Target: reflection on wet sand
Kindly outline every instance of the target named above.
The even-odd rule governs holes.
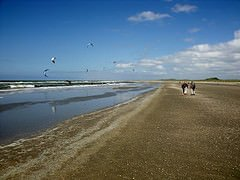
[[[52,105],[51,109],[52,109],[53,114],[56,114],[56,106]]]
[[[61,91],[57,90],[43,90],[29,91],[18,93],[8,95],[10,96],[5,96],[6,100],[1,102],[0,107],[1,123],[0,130],[1,134],[0,139],[0,144],[12,142],[14,140],[38,133],[47,129],[47,128],[55,126],[60,122],[75,116],[82,114],[87,113],[108,107],[127,101],[136,96],[149,91],[159,86],[159,84],[154,87],[147,84],[141,84],[132,86],[116,88],[115,89],[111,86],[103,87],[73,88],[61,89]]]
[[[28,101],[24,102],[12,103],[0,105],[0,112],[1,112],[13,109],[19,107],[21,107],[33,105],[37,104],[46,103],[53,105],[63,105],[76,102],[83,101],[87,101],[95,99],[105,98],[113,96],[115,96],[120,93],[126,93],[132,91],[139,91],[148,89],[153,87],[119,87],[114,89],[124,89],[124,90],[112,92],[107,92],[103,94],[88,96],[75,97],[67,98],[59,100],[53,100],[35,101],[36,102]],[[46,97],[45,99],[47,99]]]

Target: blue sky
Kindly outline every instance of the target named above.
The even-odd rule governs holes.
[[[90,79],[121,80],[177,78],[199,79],[216,76],[225,79],[240,79],[240,0],[113,0],[68,0],[44,0],[40,1],[34,0],[1,0],[0,5],[0,79]],[[43,76],[43,69],[49,69],[48,78]],[[88,42],[93,42],[95,47],[87,47]],[[51,57],[56,57],[56,64],[51,63]]]

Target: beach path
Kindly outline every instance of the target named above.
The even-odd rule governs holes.
[[[57,128],[31,140],[0,149],[5,155],[1,155],[1,161],[3,165],[0,172],[3,178],[20,177],[33,179],[48,178],[104,179],[185,179],[189,178],[198,179],[240,179],[240,87],[235,85],[197,84],[196,95],[181,95],[180,85],[176,83],[165,83],[160,89],[141,97],[135,101],[68,121]],[[29,150],[31,157],[26,154],[15,154]],[[34,150],[34,146],[41,150]],[[82,119],[82,124],[78,122]]]

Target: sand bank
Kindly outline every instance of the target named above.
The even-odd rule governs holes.
[[[71,119],[50,130],[36,137],[18,141],[9,145],[0,147],[0,159],[1,163],[0,172],[1,179],[14,178],[32,179],[53,178],[107,179],[177,179],[181,178],[210,179],[240,178],[240,87],[229,85],[197,84],[196,96],[182,96],[179,84],[173,83],[166,83],[162,88],[139,97],[127,103]]]

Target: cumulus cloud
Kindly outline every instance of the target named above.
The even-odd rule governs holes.
[[[136,69],[137,71],[145,74],[160,75],[166,74],[165,68],[162,61],[158,59],[142,59],[137,62],[133,63],[118,63],[114,66],[119,69],[116,71],[120,71],[123,72],[126,71],[124,70],[129,71],[129,69]]]
[[[157,13],[150,11],[144,11],[136,15],[128,17],[128,20],[134,22],[140,22],[149,21],[153,21],[157,20],[172,17],[168,14],[163,14]]]
[[[174,78],[199,78],[203,77],[217,76],[225,78],[240,78],[240,30],[234,31],[234,39],[216,44],[207,44],[209,43],[195,45],[189,48],[171,55],[163,56],[155,58],[145,58],[133,63],[125,63],[117,64],[116,67],[124,69],[132,68],[136,68],[140,73],[140,69],[144,73],[149,73],[155,75],[163,75],[167,78],[171,77]]]
[[[185,13],[195,12],[197,10],[197,6],[193,5],[185,4],[184,5],[180,4],[176,4],[172,9],[173,12],[178,13],[184,12]]]
[[[141,69],[143,73],[146,71],[155,74],[163,74],[167,77],[178,78],[189,78],[193,77],[197,78],[201,77],[220,76],[228,78],[240,78],[240,30],[234,31],[234,38],[229,41],[216,44],[201,44],[195,45],[189,48],[171,55],[163,56],[156,58],[142,59],[137,62],[133,63],[120,64],[116,67],[127,68],[132,68]]]
[[[232,77],[237,75],[240,71],[240,45],[239,30],[234,32],[234,39],[227,42],[219,43],[214,45],[206,44],[201,44],[193,46],[190,48],[172,55],[165,57],[159,59],[164,62],[163,65],[167,64],[167,61],[171,61],[173,67],[173,71],[179,71],[179,69],[184,69],[185,72],[190,74],[194,72],[194,73],[209,74],[218,72],[218,73],[223,75],[227,71],[232,73]]]

